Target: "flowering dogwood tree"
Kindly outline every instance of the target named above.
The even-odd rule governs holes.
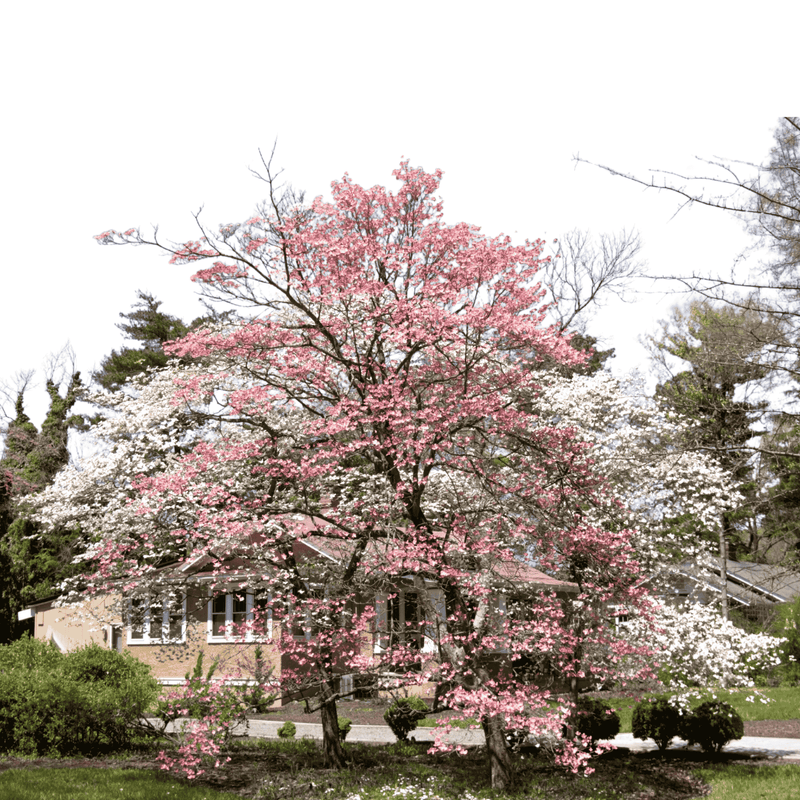
[[[141,515],[135,501],[138,497],[134,479],[166,471],[178,461],[180,454],[187,452],[209,435],[208,421],[199,415],[199,410],[172,402],[177,382],[200,374],[198,367],[179,366],[176,361],[167,368],[150,373],[131,382],[127,392],[82,392],[80,399],[104,410],[103,419],[94,424],[84,446],[93,451],[92,455],[70,464],[57,473],[52,484],[30,498],[28,503],[37,520],[49,528],[78,530],[83,538],[81,561],[92,562],[103,538],[124,539],[131,553],[135,553],[141,563],[131,578],[136,578],[140,572],[149,573],[147,566],[178,552],[181,546],[172,533],[180,509],[164,510],[160,517]],[[101,575],[87,583],[85,574],[63,586],[62,604],[84,600],[84,589],[94,590],[107,587]],[[136,586],[144,595],[152,587]],[[118,615],[119,608],[110,612]]]
[[[654,620],[631,619],[624,634],[633,639],[648,642],[662,668],[662,675],[669,688],[682,692],[695,687],[703,688],[713,686],[738,687],[752,686],[754,675],[781,663],[781,646],[785,640],[762,633],[749,634],[722,617],[718,609],[699,603],[689,603],[682,606],[662,605],[655,608]]]
[[[172,354],[215,361],[215,371],[180,379],[172,402],[195,403],[208,397],[227,362],[232,377],[215,397],[221,418],[244,433],[205,439],[163,471],[139,479],[135,511],[143,519],[174,518],[170,542],[154,543],[148,559],[144,542],[107,535],[93,553],[104,581],[126,576],[129,586],[168,574],[155,568],[159,543],[179,555],[183,544],[224,572],[227,556],[245,549],[270,561],[261,577],[277,607],[306,622],[311,636],[284,639],[318,682],[327,757],[332,764],[344,763],[336,734],[337,673],[371,670],[379,660],[407,681],[437,680],[449,705],[478,718],[486,734],[494,786],[507,786],[512,774],[503,730],[561,724],[546,704],[547,692],[516,674],[512,666],[527,653],[547,653],[561,675],[582,677],[581,651],[588,644],[627,648],[607,634],[600,608],[610,600],[638,606],[640,576],[627,527],[597,522],[585,509],[616,502],[593,465],[589,445],[570,427],[536,414],[531,403],[542,391],[542,377],[516,356],[523,351],[539,363],[576,364],[583,358],[558,331],[547,327],[536,275],[541,263],[541,240],[514,246],[508,237],[486,238],[473,225],[445,225],[436,192],[441,177],[400,163],[398,192],[358,187],[347,177],[332,184],[333,202],[287,205],[274,196],[253,218],[180,245],[164,245],[134,229],[98,235],[101,244],[154,244],[171,251],[174,264],[204,262],[193,278],[223,298],[252,306],[253,318],[218,329],[197,330],[169,347]],[[400,581],[410,582],[436,645],[436,666],[422,665],[405,638],[371,650],[359,646],[376,616],[365,597]],[[313,535],[336,557],[311,563],[296,559],[295,540]],[[532,567],[563,580],[569,603],[529,579]],[[581,757],[569,750],[564,759],[574,767]],[[579,626],[569,613],[583,608]]]
[[[668,413],[652,398],[646,396],[641,381],[633,378],[621,381],[607,372],[598,372],[593,375],[576,375],[569,379],[553,372],[543,383],[536,407],[541,417],[574,428],[576,437],[587,444],[596,470],[607,478],[613,502],[586,508],[586,512],[598,525],[623,527],[635,531],[632,540],[640,562],[652,586],[663,588],[681,562],[688,561],[702,565],[710,558],[723,513],[735,508],[744,500],[736,491],[732,476],[709,454],[686,448],[683,443],[690,422],[673,413]]]

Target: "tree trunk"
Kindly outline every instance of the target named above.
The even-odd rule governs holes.
[[[493,715],[482,720],[482,725],[485,736],[490,765],[491,777],[491,785],[493,789],[507,790],[511,787],[513,776],[513,769],[505,735],[505,725],[502,715]]]
[[[728,611],[727,574],[727,541],[725,533],[725,525],[724,521],[720,531],[719,538],[720,570],[721,592],[721,607],[723,619],[728,621]]]
[[[321,693],[321,718],[323,733],[323,751],[325,763],[329,768],[341,769],[345,768],[345,758],[339,734],[338,717],[334,692],[327,680],[322,682]]]
[[[720,563],[721,601],[722,614],[723,620],[728,621],[729,617],[729,601],[727,589],[727,568],[728,564],[727,553],[727,542],[724,520],[719,537]],[[722,688],[727,688],[729,681],[727,671],[723,670],[722,678],[721,682]]]

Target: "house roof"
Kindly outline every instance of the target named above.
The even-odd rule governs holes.
[[[739,605],[746,607],[761,605],[771,605],[793,601],[800,593],[800,572],[781,565],[773,565],[734,561],[728,559],[726,571],[726,588],[729,599]],[[722,584],[721,577],[722,572],[721,559],[715,557],[707,571],[703,571],[695,564],[688,562],[681,564],[678,573],[684,577],[683,585],[678,589],[679,594],[691,594],[698,591],[709,591],[715,594],[721,593]]]
[[[342,563],[351,558],[357,540],[344,538],[338,535],[326,535],[325,528],[328,524],[321,518],[305,516],[299,519],[292,519],[291,523],[297,536],[294,546],[294,554],[299,561],[319,557]],[[491,567],[491,573],[496,580],[498,587],[513,585],[521,588],[575,593],[579,591],[576,584],[559,580],[518,559],[510,558],[503,561],[496,561]],[[202,558],[184,566],[184,571],[189,572],[195,577],[211,577],[213,573],[203,569],[204,562]],[[380,549],[390,547],[387,539],[374,539],[369,542],[367,555],[380,556]],[[243,575],[246,571],[246,563],[241,557],[228,562],[228,567],[236,574]],[[414,567],[408,566],[408,573],[415,572]],[[258,546],[258,542],[254,539],[253,546]],[[466,544],[463,551],[467,552],[469,548]]]

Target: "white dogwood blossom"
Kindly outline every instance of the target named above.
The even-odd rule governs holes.
[[[90,561],[109,538],[123,538],[131,542],[152,540],[161,522],[168,528],[178,524],[183,512],[179,506],[159,511],[160,520],[147,513],[135,484],[141,477],[168,472],[187,451],[199,441],[224,434],[226,427],[199,413],[200,409],[182,401],[175,391],[183,382],[209,379],[209,367],[181,366],[177,361],[162,370],[155,370],[131,382],[127,392],[85,394],[81,399],[104,409],[105,417],[92,427],[88,445],[93,454],[63,468],[49,487],[27,499],[32,515],[46,528],[79,530],[83,545],[79,560]],[[83,600],[81,593],[70,592],[72,581],[61,587],[65,592],[62,602]],[[158,561],[165,553],[155,549],[144,556],[152,562]]]
[[[661,667],[661,677],[670,688],[682,691],[693,687],[724,686],[730,687],[753,686],[753,675],[781,663],[781,645],[785,640],[765,634],[749,634],[723,618],[716,608],[698,603],[689,603],[681,606],[661,605],[656,608],[652,622],[635,617],[629,621],[623,635],[633,641],[649,645]]]
[[[724,511],[734,508],[740,501],[730,477],[709,454],[685,450],[680,443],[686,422],[672,414],[668,414],[651,398],[645,396],[642,385],[633,378],[622,383],[606,371],[591,376],[575,375],[572,379],[553,374],[546,380],[539,403],[543,423],[558,420],[559,424],[573,427],[578,438],[587,443],[597,473],[607,480],[609,504],[584,510],[597,524],[612,525],[635,530],[634,543],[641,562],[652,576],[666,575],[676,563],[689,560],[702,562],[710,550],[710,540],[717,531]]]

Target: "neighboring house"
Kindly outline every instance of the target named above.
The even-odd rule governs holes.
[[[751,562],[739,562],[728,559],[725,572],[725,584],[730,609],[739,609],[747,618],[761,622],[768,622],[779,604],[792,602],[800,593],[800,573],[790,568],[779,565],[759,564]],[[708,570],[701,570],[695,565],[689,562],[680,565],[677,572],[678,578],[674,586],[673,598],[680,601],[692,600],[706,604],[719,600],[723,585],[721,559],[715,558]]]
[[[206,665],[218,658],[220,664],[218,674],[240,673],[242,681],[253,677],[255,644],[261,647],[264,664],[276,680],[289,664],[277,645],[281,627],[272,618],[267,598],[239,589],[248,576],[245,564],[233,563],[225,579],[230,588],[210,592],[211,572],[205,572],[203,563],[192,564],[191,581],[170,599],[151,604],[137,599],[127,603],[124,615],[119,612],[119,595],[90,599],[81,607],[59,607],[55,597],[31,605],[19,614],[19,619],[33,619],[34,638],[52,641],[63,652],[93,642],[121,652],[126,650],[151,667],[154,676],[165,685],[181,684],[201,651]],[[375,595],[376,620],[371,647],[375,655],[397,642],[416,648],[435,662],[437,655],[437,628],[447,622],[444,594],[429,581],[425,582],[436,603],[438,620],[424,619],[412,575],[398,577],[393,590]],[[526,592],[536,591],[551,592],[561,597],[578,592],[575,585],[561,582],[526,564],[514,561],[499,568],[498,609],[503,610],[510,587]],[[343,558],[345,545],[312,534],[295,542],[295,556],[298,560]],[[257,618],[263,621],[260,636],[233,634]],[[291,635],[310,637],[314,632],[297,626]],[[352,676],[342,675],[342,690],[352,687]],[[434,685],[419,687],[420,694],[433,694]]]
[[[800,571],[780,565],[759,564],[752,562],[739,562],[727,559],[725,584],[730,609],[737,610],[746,618],[765,626],[772,620],[779,605],[793,602],[800,594]],[[666,602],[677,605],[686,602],[696,602],[706,605],[719,602],[723,584],[721,577],[721,559],[715,557],[709,566],[702,568],[693,562],[684,562],[675,569],[671,583],[671,591],[658,590],[658,596]],[[608,605],[609,617],[617,628],[626,627],[630,616],[629,611],[624,606]]]

